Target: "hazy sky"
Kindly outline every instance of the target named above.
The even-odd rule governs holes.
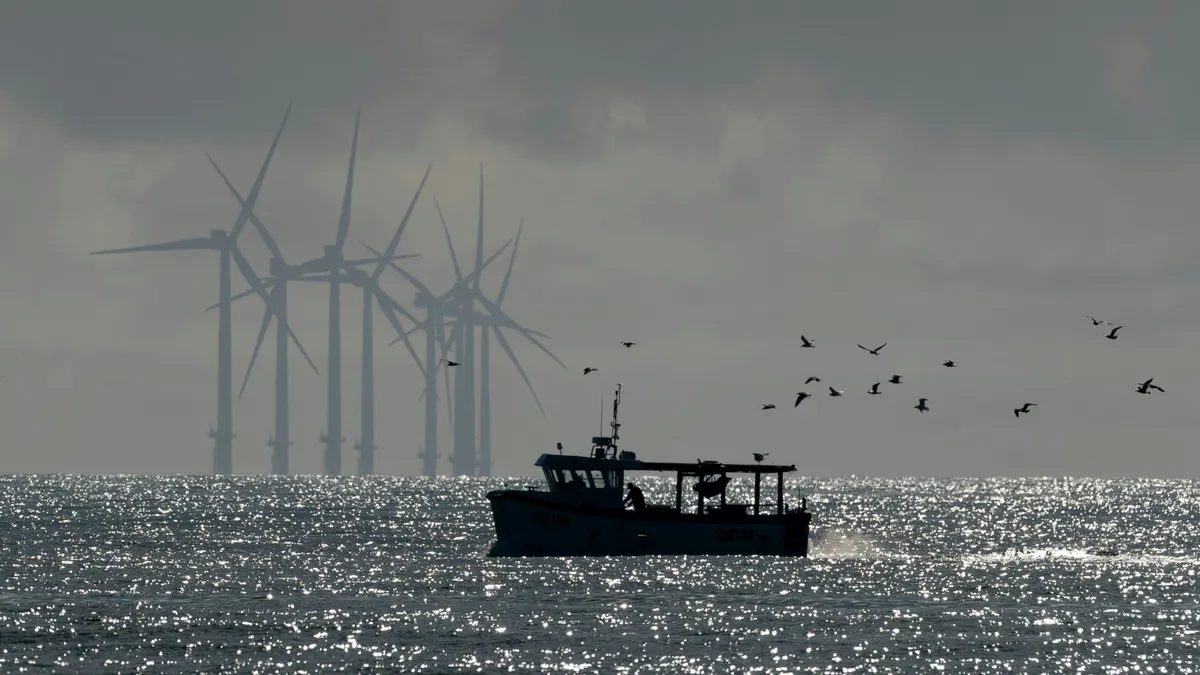
[[[505,308],[519,322],[554,336],[547,344],[570,368],[564,370],[522,338],[509,337],[547,408],[543,419],[513,367],[494,350],[494,448],[497,475],[524,474],[557,440],[580,452],[599,429],[600,397],[624,382],[625,445],[654,460],[744,459],[755,449],[798,464],[806,475],[1200,475],[1200,311],[1200,84],[1195,75],[1200,4],[1192,2],[732,2],[715,0],[551,2],[31,2],[0,7],[0,298],[5,316],[0,334],[0,472],[209,472],[215,415],[216,333],[217,255],[209,252],[88,257],[88,251],[196,236],[233,225],[238,208],[203,155],[210,151],[245,193],[289,101],[295,105],[256,209],[293,262],[314,257],[334,238],[355,110],[363,114],[349,253],[386,244],[428,163],[434,169],[400,249],[424,254],[407,268],[438,290],[454,279],[432,198],[441,200],[462,259],[473,258],[477,167],[487,173],[486,250],[525,230]],[[419,474],[423,423],[419,373],[402,347],[378,348],[378,472]],[[268,343],[235,413],[235,472],[265,472],[273,407],[273,343]],[[310,474],[321,468],[325,381],[292,359],[292,468]],[[353,471],[358,423],[359,303],[355,290],[344,295],[345,469]],[[325,372],[327,290],[316,284],[290,287],[293,327]],[[235,380],[241,380],[261,315],[261,301],[248,297],[234,313]],[[240,243],[261,275],[267,272],[266,249],[249,228]],[[413,289],[389,272],[386,287],[409,306]],[[1167,393],[1138,396],[1134,384],[1153,375]],[[1085,314],[1126,326],[1113,342]],[[906,381],[868,397],[867,387],[896,373]],[[498,292],[506,258],[484,280],[491,296]],[[1027,418],[1011,414],[1025,400],[1040,404]],[[441,451],[451,447],[442,407]],[[393,336],[377,319],[379,345]],[[792,408],[800,389],[817,396]],[[797,349],[801,332],[818,347]],[[912,410],[926,396],[932,412]]]

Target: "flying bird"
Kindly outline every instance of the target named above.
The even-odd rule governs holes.
[[[880,382],[877,382],[871,387],[868,393],[873,395],[877,395],[883,393],[879,391]]]
[[[621,342],[622,345],[627,348],[630,348],[636,344],[636,342],[628,341],[624,341],[626,342]]]
[[[460,363],[451,360],[447,360],[443,359],[442,361],[449,367],[454,367],[460,365]]]
[[[901,376],[899,375],[893,375],[888,381],[891,383],[895,383],[897,384],[901,383]]]
[[[1034,407],[1038,404],[1026,402],[1022,407],[1014,409],[1015,416],[1019,418],[1020,414],[1023,413],[1029,414],[1031,407]]]
[[[1108,335],[1104,336],[1107,338],[1112,340],[1116,340],[1118,336],[1116,334],[1118,330],[1124,326],[1115,326]]]
[[[927,398],[920,398],[918,405],[914,406],[915,409],[917,409],[922,413],[931,409],[926,406]]]
[[[775,409],[777,405],[773,404],[763,404],[761,409],[764,410],[768,410]]]
[[[878,355],[881,349],[886,346],[887,342],[874,349],[870,349],[866,347],[861,344],[858,344],[859,348],[867,351],[873,355]]]
[[[1155,389],[1161,392],[1165,393],[1165,390],[1157,385],[1152,384],[1154,378],[1150,378],[1144,382],[1139,384],[1137,389],[1138,393],[1146,394],[1150,393],[1149,389]]]
[[[806,348],[810,348],[815,347],[815,344],[809,340],[803,335],[800,336],[802,343],[802,347]]]
[[[820,382],[821,380],[819,377],[815,376],[811,376],[806,379],[805,384],[807,384],[813,382]]]
[[[1093,322],[1093,326],[1097,326],[1103,324],[1112,325],[1112,322],[1106,321],[1102,321],[1094,318],[1090,316],[1084,315]]]
[[[752,454],[754,459],[756,463],[760,463],[771,453],[763,453],[753,452]]]
[[[598,368],[589,367],[585,367],[583,371],[583,375],[585,375],[585,376],[591,372],[599,371],[598,370]]]
[[[806,392],[798,392],[797,397],[794,404],[794,407],[798,407],[799,404],[805,399],[812,396]]]
[[[831,386],[829,388],[831,397],[835,397],[842,396],[844,392],[840,390],[837,390]]]
[[[942,364],[946,367],[956,367],[956,365],[955,361],[951,360],[947,360]]]

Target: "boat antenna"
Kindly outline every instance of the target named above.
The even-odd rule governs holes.
[[[616,447],[616,442],[619,438],[619,428],[621,424],[618,420],[618,412],[620,400],[622,384],[617,382],[617,388],[614,396],[613,409],[613,418],[610,426],[612,429],[612,436],[613,446]]]

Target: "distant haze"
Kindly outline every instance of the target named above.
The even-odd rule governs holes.
[[[315,258],[335,235],[356,108],[363,114],[348,256],[386,245],[428,163],[434,169],[398,252],[423,254],[403,265],[440,293],[455,279],[432,198],[441,202],[462,264],[474,261],[478,166],[486,178],[485,250],[524,231],[504,309],[516,320],[546,334],[564,370],[518,335],[509,338],[547,410],[544,419],[504,353],[493,347],[494,475],[528,475],[540,451],[585,451],[617,382],[625,385],[623,441],[645,459],[748,459],[760,450],[811,475],[1054,475],[1182,477],[1200,474],[1200,82],[1199,3],[1117,1],[837,3],[617,0],[586,2],[112,2],[8,2],[0,11],[0,472],[208,473],[216,411],[216,332],[217,254],[207,252],[88,257],[89,251],[191,237],[231,227],[239,209],[203,155],[211,152],[243,193],[248,191],[285,108],[295,104],[256,209],[291,261]],[[423,426],[420,374],[384,320],[375,318],[379,474],[419,474]],[[327,289],[298,283],[290,288],[292,326],[322,371],[319,377],[292,355],[292,470],[319,474],[324,426]],[[234,413],[236,473],[266,472],[273,410],[273,339],[268,341]],[[344,471],[353,472],[358,421],[359,299],[349,288],[343,298]],[[234,382],[240,384],[262,313],[262,301],[249,296],[234,311]],[[249,229],[239,239],[259,275],[267,275],[267,252]],[[384,287],[411,308],[413,288],[389,271]],[[508,255],[487,268],[485,289],[497,294]],[[1125,325],[1114,342],[1084,314]],[[1134,386],[1150,376],[1167,391],[1139,396]],[[452,447],[442,402],[440,452]],[[1039,405],[1017,420],[1011,411],[1028,400]],[[801,389],[815,397],[791,406]],[[803,333],[817,348],[798,349]]]

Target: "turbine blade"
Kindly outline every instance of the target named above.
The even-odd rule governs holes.
[[[438,301],[444,301],[465,286],[463,284],[469,284],[471,280],[480,276],[485,268],[501,254],[512,242],[511,238],[485,261],[482,268],[473,272],[469,275],[460,279],[447,291],[438,297]]]
[[[249,217],[257,200],[269,166],[292,108],[293,103],[289,102],[286,112],[269,149],[268,153],[242,208],[238,218],[229,234],[231,238],[236,239]]]
[[[534,332],[521,326],[514,321],[494,303],[480,294],[477,298],[488,310],[494,319],[498,319],[503,325],[523,334],[527,339],[548,355],[562,367],[566,368],[565,364],[560,360],[534,337]]]
[[[298,338],[292,329],[289,322],[285,322],[285,327],[290,339],[296,346],[305,360],[315,373],[319,375],[319,372],[315,364]]]
[[[420,290],[431,296],[433,295],[431,291],[415,277],[395,264],[389,261],[388,266],[398,272],[407,280]],[[383,254],[366,243],[361,242],[359,243],[376,255],[376,259],[383,259]]]
[[[236,246],[231,247],[231,254],[240,272],[252,291],[257,292],[265,302],[270,303],[270,297],[268,292],[265,287],[244,256]]]
[[[345,260],[342,263],[347,266],[356,266],[372,264],[376,264],[385,258],[380,253],[374,257]],[[390,258],[389,262],[399,260],[421,257],[419,253],[401,254],[395,255]]]
[[[523,228],[523,217],[519,223],[518,231],[507,270],[502,282],[502,286],[495,301],[497,306],[501,305],[506,295],[514,265],[517,252],[519,248],[519,242]]]
[[[505,352],[519,372],[538,406],[541,412],[543,417],[545,417],[545,411],[527,375],[511,347],[497,326],[490,325],[494,332],[501,347]]]
[[[251,210],[250,215],[250,221],[270,251],[273,257],[280,260],[284,260],[282,253],[273,237],[261,222],[255,214]],[[241,207],[245,208],[246,202],[238,191],[231,182],[212,156],[206,153],[207,157]]]
[[[153,251],[176,251],[199,250],[220,250],[211,238],[190,238],[175,241],[113,249],[94,251],[89,255],[99,255]]]
[[[382,289],[377,282],[368,277],[360,282],[367,284],[371,291],[381,303],[389,305],[393,310],[398,312],[414,324],[419,323],[419,319],[406,310],[404,307]],[[402,335],[405,332],[401,331]]]
[[[456,276],[456,281],[462,281],[462,275],[450,234],[439,203],[434,197],[434,201],[440,221],[444,231],[451,257]]]
[[[387,297],[385,293],[380,299],[380,308],[386,318],[396,331],[401,338],[410,354],[413,358],[423,376],[426,376],[426,370],[420,358],[400,323],[400,322],[393,309],[392,305],[382,300]]]
[[[246,297],[256,294],[256,289],[251,288],[230,297],[230,301],[231,303]],[[206,313],[221,306],[221,302],[218,302],[204,309]],[[268,288],[272,288],[277,281],[273,279],[270,279],[263,284]]]
[[[361,111],[356,111],[356,118],[353,135],[352,146],[347,177],[335,245],[338,251],[342,250],[347,237],[350,223],[352,195],[352,189],[356,157],[357,144],[359,135]]]
[[[318,275],[314,275],[290,277],[287,281],[292,282],[319,282],[328,283],[334,280],[335,278],[342,281],[349,281],[350,278],[346,275],[342,274],[322,274]]]
[[[397,229],[385,250],[383,257],[386,259],[394,255],[399,242],[426,182],[432,167],[431,163],[427,169]],[[376,280],[379,278],[386,266],[386,261],[381,261],[372,274],[372,278]]]
[[[264,310],[263,316],[259,331],[245,375],[238,396],[240,399],[244,393],[252,370],[271,322],[275,314],[274,306],[277,299],[277,293],[272,289],[268,303]]]
[[[484,217],[484,186],[483,167],[481,162],[479,173],[479,203],[475,265],[475,269],[481,269],[483,260],[483,249],[484,241],[483,237]],[[474,284],[475,288],[479,290],[480,278],[476,277]]]

